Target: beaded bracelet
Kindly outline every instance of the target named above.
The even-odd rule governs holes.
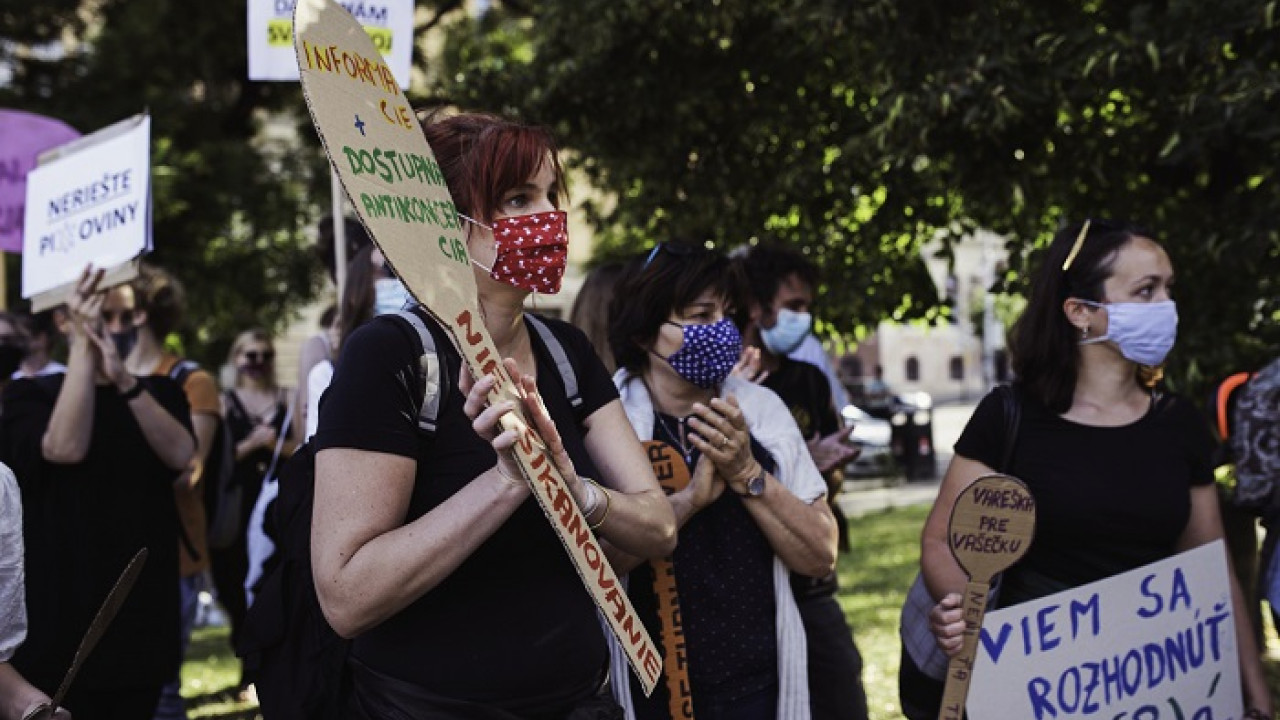
[[[588,525],[591,530],[599,529],[605,521],[611,509],[611,496],[607,489],[601,486],[593,480],[587,478],[583,479],[595,486],[604,497],[605,501],[605,508],[604,512],[598,521],[592,524],[588,518]]]

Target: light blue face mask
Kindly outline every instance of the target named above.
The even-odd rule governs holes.
[[[812,314],[796,312],[788,309],[781,309],[778,313],[775,325],[771,328],[761,328],[761,338],[766,348],[775,355],[783,356],[788,354],[794,350],[801,344],[808,333],[812,323]]]
[[[404,308],[410,299],[410,295],[402,282],[395,278],[377,279],[374,284],[375,291],[374,314],[378,315],[394,313]]]
[[[1092,344],[1109,340],[1115,343],[1124,357],[1138,364],[1149,366],[1159,366],[1175,344],[1177,331],[1178,317],[1175,301],[1169,300],[1147,303],[1101,303],[1085,300],[1079,300],[1085,304],[1105,309],[1108,317],[1108,332],[1101,336],[1081,340],[1080,344]]]

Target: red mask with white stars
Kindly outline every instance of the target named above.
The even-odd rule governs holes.
[[[496,243],[496,256],[489,274],[493,279],[516,287],[543,294],[555,294],[559,292],[567,262],[567,213],[559,210],[548,212],[500,218],[494,222],[492,229]]]

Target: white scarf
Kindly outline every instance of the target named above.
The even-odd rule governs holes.
[[[813,462],[806,443],[785,405],[770,389],[730,376],[722,386],[721,396],[734,394],[744,414],[750,434],[769,452],[777,463],[776,477],[786,488],[806,503],[818,501],[825,496],[826,484]],[[773,565],[773,580],[776,610],[775,620],[778,658],[778,720],[809,720],[810,714],[805,632],[790,584],[790,571],[775,554]],[[648,389],[640,378],[622,369],[613,376],[625,411],[641,442],[653,440],[654,410]],[[611,653],[610,680],[615,697],[626,713],[627,720],[635,720],[627,659],[611,633],[608,633]]]

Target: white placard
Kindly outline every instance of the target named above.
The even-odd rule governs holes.
[[[1098,718],[1132,720],[1224,720],[1240,718],[1243,711],[1234,620],[1225,546],[1220,540],[1165,560],[1088,585],[986,614],[967,705],[968,717],[974,720]]]
[[[293,41],[293,16],[296,0],[247,0],[249,80],[258,81],[299,81],[299,68]],[[414,23],[414,0],[340,0],[339,4],[349,12],[366,31],[389,67],[400,88],[407,90],[410,84]]]
[[[23,242],[22,297],[28,298],[75,281],[86,265],[108,269],[127,263],[151,249],[150,182],[150,116],[140,114],[73,142],[67,153],[32,170],[28,175]]]

